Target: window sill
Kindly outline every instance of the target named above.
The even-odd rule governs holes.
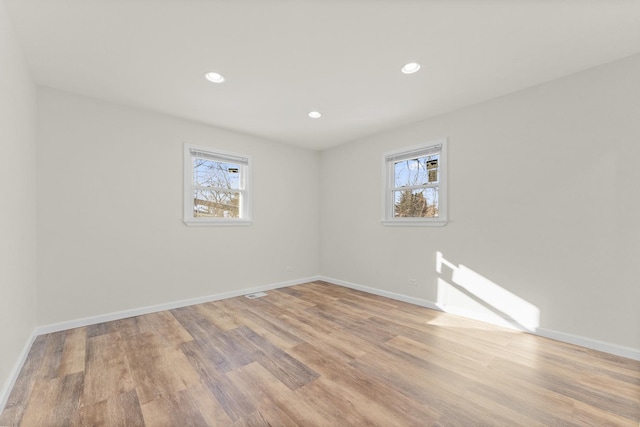
[[[213,219],[200,220],[189,219],[182,221],[188,226],[248,226],[252,225],[252,221],[243,219],[235,220]]]
[[[447,225],[448,221],[446,220],[413,220],[409,219],[399,220],[396,219],[392,220],[382,220],[381,223],[385,226],[425,227],[442,227]]]

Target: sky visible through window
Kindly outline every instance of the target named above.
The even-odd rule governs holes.
[[[408,159],[394,163],[395,180],[394,187],[401,187],[421,185],[434,184],[438,184],[439,155],[435,155],[427,156],[414,159]]]
[[[239,189],[240,179],[240,165],[222,162],[218,162],[211,160],[194,157],[194,182],[196,186],[213,187],[224,189]]]

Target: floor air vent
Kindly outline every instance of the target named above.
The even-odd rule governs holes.
[[[263,292],[255,292],[257,293],[253,293],[245,295],[246,298],[253,299],[259,298],[267,295],[267,293]]]

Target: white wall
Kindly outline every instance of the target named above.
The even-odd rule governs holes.
[[[39,208],[38,215],[38,323],[42,325],[287,281],[317,275],[319,271],[319,210],[318,195],[319,157],[318,153],[149,112],[119,106],[43,88],[38,97]],[[183,143],[200,145],[252,155],[253,197],[253,225],[246,227],[186,227],[182,221],[183,187]],[[294,273],[285,272],[285,266],[293,266]]]
[[[36,147],[35,140],[36,90],[6,12],[4,2],[0,1],[0,409],[3,405],[4,389],[10,385],[12,371],[36,324],[35,274],[36,258]]]
[[[636,56],[397,130],[377,135],[321,153],[321,272],[325,276],[425,300],[444,303],[454,310],[491,310],[461,292],[446,268],[441,275],[435,272],[437,251],[456,266],[462,265],[540,309],[540,327],[640,350],[640,287],[638,281],[640,270],[640,167],[640,56]],[[385,227],[381,225],[382,152],[440,138],[449,137],[450,223],[445,228],[417,228]],[[438,290],[438,278],[448,283],[448,297]],[[417,288],[407,285],[409,277],[419,279]]]

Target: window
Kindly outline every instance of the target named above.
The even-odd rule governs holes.
[[[384,157],[385,182],[384,197],[384,215],[383,224],[387,225],[442,226],[447,224],[446,175],[446,140],[439,140],[426,145],[408,148],[401,151],[386,153]]]
[[[184,222],[188,225],[250,225],[249,173],[249,157],[244,155],[218,151],[212,151],[208,148],[185,145]]]

